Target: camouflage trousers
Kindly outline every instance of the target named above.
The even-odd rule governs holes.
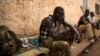
[[[68,43],[69,42],[63,41],[54,41],[52,45],[51,52],[50,50],[50,55],[48,56],[71,56],[71,50],[69,49],[71,49]]]
[[[62,32],[59,36],[60,37],[52,38],[42,39],[41,44],[40,43],[41,47],[45,47],[50,49],[50,51],[49,56],[70,56],[71,54],[70,47],[73,41],[74,37],[73,33],[74,35],[74,33],[70,31],[66,31]]]
[[[41,43],[40,44],[41,47],[45,47],[51,49],[51,47],[53,42],[53,38],[45,38],[47,39],[42,39]]]
[[[47,40],[43,40],[41,44],[42,44],[42,47],[45,47],[50,49],[50,51],[48,55],[51,56],[70,56],[71,54],[70,48],[71,50],[69,43],[65,41],[53,41],[53,39],[45,39]]]
[[[61,33],[60,33],[59,37],[54,38],[54,41],[65,41],[69,43],[70,46],[73,42],[74,38],[74,32],[73,32],[69,30],[68,31],[64,31]]]
[[[65,41],[69,43],[70,46],[73,42],[74,38],[74,33],[70,31],[63,31],[59,36],[59,37],[54,38],[50,38],[42,39],[40,45],[40,46],[44,47],[48,47],[47,48],[52,45],[53,42],[56,41]]]

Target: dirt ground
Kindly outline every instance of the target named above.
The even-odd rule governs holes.
[[[93,46],[89,48],[89,52],[88,53],[84,53],[80,56],[100,56],[100,38]]]

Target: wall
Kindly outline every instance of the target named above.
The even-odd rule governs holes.
[[[0,25],[6,25],[11,29],[18,35],[33,35],[38,34],[39,27],[42,19],[45,17],[46,17],[50,14],[52,14],[55,7],[57,6],[61,6],[65,9],[65,13],[66,21],[73,25],[77,24],[78,21],[82,14],[83,14],[81,9],[80,6],[82,6],[82,0],[0,0]]]

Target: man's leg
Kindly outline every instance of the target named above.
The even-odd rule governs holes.
[[[69,44],[70,46],[73,42],[74,38],[74,32],[73,32],[69,30],[64,30],[66,31],[63,31],[57,39],[57,40],[54,41],[67,41]]]
[[[71,52],[70,45],[69,46],[68,42],[64,41],[54,41],[52,45],[52,48],[50,52],[50,56],[71,56]]]
[[[85,37],[89,39],[92,39],[94,35],[93,33],[92,26],[91,24],[88,24],[84,25],[80,25],[78,29],[80,31],[85,33]]]
[[[51,46],[53,42],[53,38],[49,38],[45,39],[42,39],[41,44],[40,42],[41,47],[45,47],[51,49]]]
[[[92,28],[94,36],[93,37],[95,40],[96,42],[99,38],[100,34],[100,30],[96,29],[97,28]]]
[[[86,39],[87,35],[87,29],[86,25],[80,25],[78,28],[79,33],[80,31],[81,37],[82,39]]]
[[[87,35],[88,39],[91,39],[89,40],[93,39],[94,36],[92,26],[91,24],[87,24],[86,27],[87,25],[87,31],[88,37]]]

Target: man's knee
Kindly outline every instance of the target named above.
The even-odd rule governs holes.
[[[78,28],[78,30],[82,30],[86,29],[86,25],[80,25]]]
[[[51,56],[70,56],[71,53],[69,44],[67,43],[69,42],[63,41],[54,41],[52,45],[52,48],[50,52]]]
[[[40,46],[48,48],[51,48],[52,42],[53,44],[53,39],[51,38],[47,39],[42,39],[41,44],[40,42]]]
[[[54,41],[52,45],[54,47],[58,47],[56,46],[61,47],[63,44],[65,47],[69,47],[69,46],[68,42],[64,41]]]
[[[90,24],[85,25],[89,28],[92,28],[92,25]]]

